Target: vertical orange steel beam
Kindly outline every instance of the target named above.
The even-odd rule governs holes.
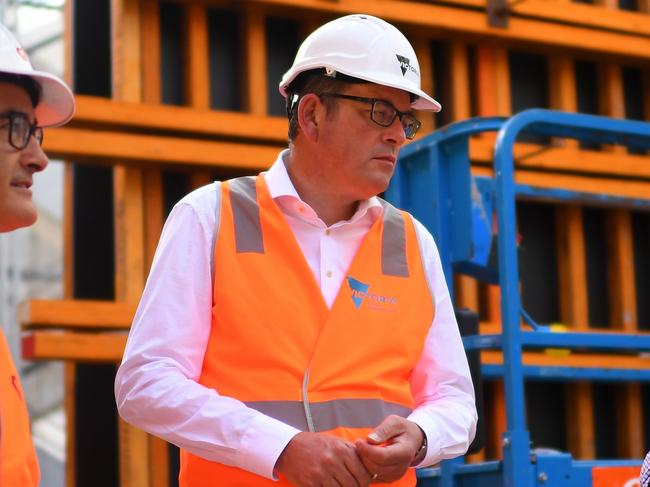
[[[558,275],[560,282],[559,290],[561,320],[575,329],[584,330],[588,325],[588,309],[586,287],[585,253],[582,209],[577,206],[557,207],[556,214],[558,257]],[[570,451],[574,457],[582,459],[595,459],[594,409],[591,383],[581,381],[574,384],[567,384],[565,388],[567,440]],[[551,108],[573,112],[577,111],[577,99],[574,60],[567,56],[550,57],[550,82]],[[562,140],[561,144],[566,147],[577,148],[577,140]]]
[[[586,256],[584,238],[582,209],[577,206],[557,207],[556,219],[558,254],[559,299],[561,320],[575,330],[586,330],[588,325],[588,300],[586,286]],[[569,449],[574,457],[582,459],[595,459],[594,412],[591,383],[581,381],[574,384],[569,384],[565,387],[566,397],[566,424]]]
[[[476,97],[477,115],[484,116],[509,115],[511,110],[508,54],[504,48],[487,44],[476,46],[476,66],[477,92]],[[505,430],[506,425],[505,404],[505,392],[502,381],[490,384],[491,393],[486,404],[486,455],[490,458],[502,459],[501,435]],[[500,291],[499,286],[489,285],[482,285],[481,292],[484,296],[483,302],[485,307],[481,314],[487,317],[489,322],[495,324],[501,324]],[[496,140],[493,134],[484,134],[484,139],[490,141]]]
[[[74,206],[74,170],[71,163],[66,162],[64,170],[63,223],[63,295],[65,299],[72,299],[74,294],[74,230],[73,226]],[[64,406],[66,417],[66,460],[65,469],[66,487],[74,487],[76,483],[75,446],[75,422],[71,419],[75,417],[75,396],[76,364],[67,361],[64,365]],[[74,1],[69,1],[64,3],[64,56],[65,70],[64,79],[72,87],[74,67],[73,62],[73,30],[74,24],[73,17]]]
[[[113,187],[115,232],[115,282],[116,300],[137,303],[144,287],[145,273],[144,213],[143,204],[143,171],[139,169],[116,164],[113,170],[114,189]],[[140,102],[142,98],[142,48],[140,6],[138,0],[112,0],[111,5],[112,33],[112,77],[113,95],[116,100],[131,102]],[[119,445],[120,487],[149,487],[149,441],[146,433],[126,423],[120,419],[118,423]]]
[[[245,99],[247,111],[253,115],[266,116],[268,111],[267,88],[267,73],[265,27],[265,17],[263,12],[253,4],[245,8],[245,23],[243,44],[246,48],[245,65],[246,95]]]
[[[611,320],[614,327],[627,332],[634,332],[637,327],[633,257],[630,216],[627,210],[614,210],[608,214],[607,220],[608,236],[608,252],[611,257],[608,262],[609,288]],[[617,401],[617,449],[620,456],[634,458],[639,457],[643,454],[642,431],[643,416],[641,402],[641,390],[639,384],[628,384],[619,388],[621,397]],[[599,99],[601,114],[621,118],[625,117],[624,93],[621,67],[612,63],[607,63],[599,66]],[[618,153],[625,153],[625,148],[618,146],[610,149]]]
[[[610,256],[608,263],[608,270],[611,306],[611,320],[617,330],[632,333],[638,331],[638,323],[636,301],[634,258],[631,219],[629,211],[620,209],[608,213],[606,222],[608,238],[608,252]],[[617,449],[620,456],[630,458],[641,458],[645,452],[643,442],[643,412],[641,400],[641,389],[640,384],[636,383],[620,387],[621,400],[617,400]]]
[[[412,41],[420,66],[421,82],[421,86],[424,91],[435,97],[433,86],[434,69],[436,68],[433,64],[430,39],[420,36],[411,36]],[[421,112],[416,116],[421,120],[422,124],[418,137],[431,133],[435,128],[434,114],[428,112]]]
[[[467,44],[463,41],[457,40],[453,40],[450,44],[450,58],[452,98],[450,110],[451,110],[453,121],[463,120],[469,118],[471,114],[470,105],[470,87],[469,83],[470,73]]]
[[[161,54],[160,29],[160,5],[158,0],[140,0],[142,64],[142,102],[148,104],[161,104],[162,83],[160,77]],[[145,271],[148,272],[153,259],[163,224],[163,193],[162,170],[157,168],[144,168],[143,173],[143,210],[145,217],[143,221],[144,243],[145,247],[144,252]],[[154,436],[148,435],[149,460],[148,465],[151,487],[169,487],[169,451],[167,442]]]
[[[186,100],[188,105],[202,111],[210,109],[210,85],[209,52],[207,9],[206,5],[190,3],[185,6],[185,57],[187,61],[185,76]],[[209,171],[195,171],[190,174],[190,184],[193,189],[209,183],[211,179]]]

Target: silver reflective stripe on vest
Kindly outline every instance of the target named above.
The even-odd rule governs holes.
[[[230,196],[233,213],[236,247],[237,253],[264,253],[264,249],[260,219],[260,212],[256,196],[255,177],[241,177],[229,181]]]
[[[406,248],[405,225],[402,216],[393,206],[382,200],[380,200],[383,207],[382,257],[382,273],[386,275],[400,277],[408,277],[409,273],[406,255]]]
[[[220,226],[222,190],[220,181],[216,181],[215,183],[215,223],[212,242],[211,249],[210,258],[211,280],[214,286],[214,279],[215,271],[214,262],[216,242]]]
[[[398,404],[386,402],[379,399],[340,399],[325,402],[309,403],[313,425],[313,430],[309,428],[305,414],[304,404],[300,401],[266,401],[246,402],[246,405],[268,416],[272,417],[303,431],[328,431],[338,427],[351,428],[374,428],[384,420],[388,415],[393,414],[406,417],[411,413],[411,409]]]

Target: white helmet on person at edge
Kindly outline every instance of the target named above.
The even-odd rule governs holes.
[[[45,127],[62,125],[73,117],[75,109],[75,102],[73,94],[66,84],[57,77],[49,73],[35,70],[31,64],[27,54],[7,27],[0,23],[0,73],[31,77],[40,87],[41,91],[39,100],[35,108],[35,115],[40,127]]]
[[[298,51],[292,66],[284,75],[279,86],[280,93],[286,98],[290,84],[300,73],[311,70],[324,68],[327,75],[334,77],[339,73],[370,82],[403,90],[415,95],[411,107],[418,110],[441,111],[441,106],[438,102],[421,90],[420,69],[416,55],[410,43],[398,29],[381,19],[368,15],[356,14],[342,17],[321,26],[305,39]]]

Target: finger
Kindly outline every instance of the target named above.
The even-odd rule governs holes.
[[[411,458],[410,450],[404,445],[400,443],[395,443],[387,445],[372,445],[360,440],[355,446],[359,455],[367,469],[371,472],[377,471],[386,467],[396,465],[401,465],[405,463],[410,464]]]
[[[359,486],[364,486],[370,484],[370,478],[371,474],[370,472],[357,454],[355,449],[352,449],[350,457],[345,459],[344,462],[345,466],[351,475],[352,475]]]
[[[402,434],[405,430],[404,419],[395,415],[389,415],[367,436],[368,442],[372,444],[379,444],[384,443],[396,436]]]
[[[336,470],[333,474],[334,479],[343,487],[359,487],[366,484],[359,483],[355,477],[350,471],[345,464],[340,467],[342,468]]]

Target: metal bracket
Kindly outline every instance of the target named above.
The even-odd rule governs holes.
[[[511,7],[526,0],[487,0],[487,11],[488,25],[494,27],[507,28],[510,14]]]

